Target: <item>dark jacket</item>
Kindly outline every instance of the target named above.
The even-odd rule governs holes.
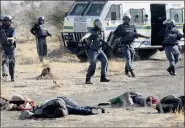
[[[3,49],[6,55],[13,55],[14,53],[14,51],[16,47],[16,41],[14,40],[9,40],[8,38],[8,42],[4,43],[3,45]],[[15,38],[16,31],[14,27],[12,26],[7,27],[4,25],[2,25],[3,30],[4,29],[6,36],[6,37],[10,38],[14,37]]]
[[[46,29],[45,25],[43,24],[35,24],[30,30],[30,32],[34,35],[39,38],[46,38],[47,36],[51,36],[51,35]]]
[[[136,30],[136,29],[135,25],[131,24],[127,24],[129,25],[122,23],[124,24],[119,25],[115,31],[114,32],[114,36],[119,37],[117,38],[121,38],[121,43],[123,44],[127,43],[125,44],[133,42],[135,38],[137,38],[139,36]]]
[[[183,33],[185,36],[185,24],[184,22],[183,29]]]
[[[6,35],[5,31],[2,27],[1,25],[0,27],[0,43],[2,47],[6,44],[8,44],[7,36]]]
[[[184,110],[185,106],[185,96],[176,97],[172,95],[168,95],[170,96],[167,96],[163,98],[160,100],[159,104],[157,104],[156,108],[159,113],[164,113],[162,112],[166,113],[173,112],[177,112],[175,111],[180,112],[182,110]]]
[[[169,46],[178,45],[178,40],[179,40],[184,36],[174,27],[170,29],[167,28],[163,29],[159,32],[158,36],[163,38],[163,46]]]
[[[104,43],[102,39],[102,35],[101,31],[99,31],[93,28],[94,29],[92,29],[87,33],[91,33],[91,35],[88,39],[87,37],[87,41],[88,49],[94,50],[98,50],[102,49],[103,43]]]

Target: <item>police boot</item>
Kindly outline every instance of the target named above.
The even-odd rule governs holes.
[[[172,70],[172,76],[173,76],[177,75],[175,73],[175,67],[172,67],[171,72]]]
[[[86,78],[85,84],[94,84],[92,83],[90,78]]]
[[[7,79],[8,75],[5,73],[2,74],[2,75],[5,81],[7,81]]]
[[[40,56],[39,58],[40,62],[43,62],[43,57]]]
[[[129,77],[131,77],[128,70],[125,70],[125,75]]]
[[[15,81],[14,78],[14,74],[11,75],[11,80],[12,82]]]
[[[168,71],[171,76],[172,74],[172,67],[170,67],[166,70]]]
[[[111,81],[104,76],[101,76],[100,81],[101,82],[109,82]]]
[[[134,77],[135,77],[135,75],[133,71],[131,71],[131,76]]]

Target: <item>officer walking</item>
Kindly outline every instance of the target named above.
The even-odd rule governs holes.
[[[2,26],[3,20],[3,16],[1,16],[0,19],[0,26]]]
[[[89,31],[84,37],[83,36],[81,40],[82,42],[85,38],[87,42],[87,55],[90,62],[90,65],[87,72],[86,79],[85,83],[88,84],[94,84],[91,81],[91,77],[94,75],[96,67],[96,62],[98,59],[101,63],[101,75],[100,82],[108,82],[111,80],[107,79],[107,74],[108,60],[105,54],[102,50],[103,45],[106,45],[106,42],[105,42],[101,39],[102,35],[101,31],[102,29],[102,24],[100,20],[99,19],[95,19],[97,20],[94,20],[94,28]]]
[[[47,55],[47,48],[46,37],[49,36],[51,37],[51,34],[47,31],[45,26],[44,24],[44,20],[45,20],[43,16],[40,16],[38,19],[38,23],[33,26],[30,31],[36,38],[37,53],[38,53],[40,61],[42,62],[45,56],[46,57]]]
[[[179,39],[184,38],[184,34],[183,36],[175,27],[175,21],[172,19],[168,19],[163,22],[163,23],[165,26],[165,28],[161,30],[159,34],[157,35],[162,37],[164,38],[163,42],[163,46],[168,60],[169,62],[169,68],[166,70],[168,71],[170,75],[175,76],[175,66],[179,59],[180,52],[178,47],[179,43],[178,45],[178,40],[181,40]]]
[[[183,33],[185,36],[185,22],[183,25]]]
[[[125,15],[124,13],[123,20],[123,24],[119,25],[115,31],[114,32],[114,36],[120,38],[121,38],[121,44],[123,55],[126,58],[125,73],[126,76],[130,77],[129,71],[130,72],[132,77],[135,77],[135,75],[133,71],[132,64],[134,56],[134,52],[133,43],[135,38],[142,37],[147,39],[151,38],[150,37],[142,35],[138,33],[137,33],[135,25],[134,25],[130,23],[131,17],[132,16],[128,13],[126,13]]]
[[[9,74],[11,77],[11,81],[14,81],[15,65],[15,52],[16,44],[15,37],[16,31],[15,29],[12,25],[12,17],[10,16],[6,16],[3,18],[3,22],[2,27],[4,29],[6,36],[8,40],[7,43],[3,43],[2,46],[3,52],[2,69],[2,73],[3,77],[7,77],[8,75],[7,71],[9,67]]]

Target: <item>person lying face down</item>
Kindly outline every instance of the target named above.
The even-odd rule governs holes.
[[[171,95],[169,95],[164,97],[163,97],[158,104],[157,103],[156,109],[158,112],[159,113],[169,113],[180,112],[184,112],[185,106],[185,96],[179,96],[179,97]]]
[[[38,118],[55,118],[64,117],[71,114],[76,115],[93,115],[101,113],[105,113],[105,110],[103,108],[99,107],[85,106],[81,106],[75,102],[71,99],[67,97],[55,97],[57,98],[50,99],[42,103],[37,105],[30,111],[23,111],[20,116],[20,119],[25,120],[23,119]]]
[[[119,96],[109,100],[110,101],[106,103],[102,103],[98,104],[98,106],[111,105],[113,107],[121,107],[136,106],[140,107],[149,106],[155,106],[158,102],[158,100],[152,96],[144,97],[138,93],[136,92],[132,92],[133,91],[129,92],[126,92],[123,94]]]

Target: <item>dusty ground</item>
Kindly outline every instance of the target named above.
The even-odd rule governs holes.
[[[18,47],[16,71],[16,80],[14,83],[10,82],[2,82],[1,93],[4,96],[10,96],[16,93],[28,96],[38,102],[39,102],[58,96],[64,95],[70,97],[83,105],[95,105],[100,102],[104,102],[127,91],[136,91],[145,96],[152,95],[158,98],[161,98],[167,95],[173,94],[178,96],[184,94],[184,59],[179,62],[177,66],[177,76],[173,77],[168,74],[166,70],[168,63],[163,53],[157,54],[152,60],[144,61],[138,61],[134,63],[134,66],[137,77],[135,78],[129,78],[124,75],[123,70],[124,62],[120,61],[116,62],[112,60],[109,64],[109,77],[112,81],[109,83],[99,83],[100,67],[98,63],[98,65],[96,73],[92,80],[95,85],[85,85],[84,81],[88,63],[80,63],[73,56],[53,59],[46,63],[45,65],[49,65],[55,78],[55,79],[59,86],[55,85],[52,80],[37,80],[35,79],[41,72],[43,68],[43,64],[39,64],[36,59],[36,54],[34,48],[35,44],[29,44],[29,46],[19,45]],[[20,112],[7,112],[5,111],[1,112],[1,127],[20,127],[29,126],[62,127],[76,126],[77,127],[83,126],[100,127],[120,127],[133,126],[138,127],[143,126],[149,127],[168,126],[183,126],[184,121],[182,116],[178,116],[174,114],[158,114],[154,108],[135,108],[133,111],[122,108],[109,109],[109,113],[99,115],[87,116],[78,116],[70,115],[65,118],[61,118],[49,120],[25,120],[23,121],[18,119]],[[57,45],[53,46],[57,48]],[[28,50],[22,49],[27,48]]]

